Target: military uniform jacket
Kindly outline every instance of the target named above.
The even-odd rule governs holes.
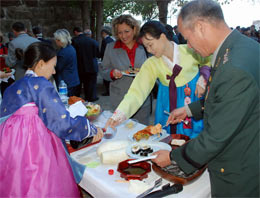
[[[206,94],[205,102],[198,102],[190,104],[189,106],[195,119],[204,119],[204,129],[199,136],[181,147],[172,151],[170,155],[171,159],[177,162],[181,169],[186,173],[190,173],[207,164],[210,175],[211,187],[211,192],[213,197],[259,197],[259,119],[260,115],[259,102],[260,94],[259,87],[259,51],[260,47],[258,43],[234,30],[226,39],[222,45],[217,55],[215,64],[212,70],[212,78]]]

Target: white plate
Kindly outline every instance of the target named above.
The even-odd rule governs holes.
[[[131,144],[126,147],[126,152],[131,158],[136,159],[142,158],[145,156],[141,156],[137,154],[133,154],[131,148],[132,150],[132,147],[136,145],[140,145],[142,148],[142,145],[148,145],[153,149],[153,153],[154,152],[161,150],[166,150],[170,151],[172,150],[170,145],[167,144],[162,142],[145,141],[139,141],[141,142],[136,142]],[[153,154],[151,153],[149,154],[147,155],[149,156]]]
[[[135,74],[128,74],[124,72],[121,72],[122,74],[126,76],[135,77],[137,75]]]
[[[168,136],[170,134],[167,134],[167,131],[163,129],[162,128],[162,132],[161,132],[159,137],[158,134],[153,135],[149,137],[150,138],[145,141],[158,141]],[[139,131],[133,131],[129,133],[128,138],[132,141],[138,142],[133,138],[133,136],[134,134],[138,132]]]

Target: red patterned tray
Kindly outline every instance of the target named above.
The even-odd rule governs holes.
[[[68,147],[68,152],[71,153],[85,148],[96,144],[100,142],[101,140],[98,141],[93,143],[87,144],[87,145],[82,147],[78,149],[76,149],[72,148],[70,144],[66,143],[67,149]]]

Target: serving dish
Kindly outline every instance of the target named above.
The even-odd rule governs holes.
[[[172,164],[169,166],[164,168],[158,167],[154,162],[152,165],[152,168],[156,174],[169,181],[174,183],[178,183],[183,185],[187,184],[197,178],[204,172],[207,167],[207,165],[196,171],[191,174],[186,174],[181,170],[177,164]],[[180,146],[174,145],[171,144],[171,143],[173,139],[180,140],[185,140],[186,144],[190,139],[188,136],[180,134],[171,134],[171,135],[161,141],[170,145],[171,149],[175,149],[179,147]]]
[[[100,105],[98,104],[97,104],[90,102],[85,102],[84,104],[88,110],[87,114],[85,115],[89,120],[93,122],[93,121],[97,119],[97,117],[101,114],[102,110]]]
[[[118,166],[117,171],[120,172],[120,176],[125,179],[128,180],[134,179],[136,180],[140,180],[144,179],[148,177],[148,173],[151,172],[151,164],[145,161],[133,164],[130,164],[127,162],[134,159],[128,159],[119,163]]]
[[[202,168],[198,170],[193,173],[188,175],[184,173],[179,171],[177,165],[172,165],[166,168],[162,168],[153,163],[152,166],[152,168],[156,174],[167,180],[171,182],[180,184],[185,185],[197,178],[204,172],[207,167],[208,166],[205,166]]]

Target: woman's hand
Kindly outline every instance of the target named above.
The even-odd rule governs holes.
[[[94,136],[93,137],[92,143],[96,142],[102,139],[103,135],[103,130],[101,128],[97,128],[98,131],[96,135]]]
[[[115,79],[119,79],[122,78],[123,75],[121,71],[117,69],[114,69],[113,71],[113,75]]]
[[[187,117],[187,113],[185,107],[181,107],[181,108],[176,109],[172,111],[167,121],[166,125],[168,126],[170,124],[174,124],[179,123]]]
[[[0,74],[0,78],[3,79],[8,77],[12,75],[12,73],[8,73],[2,72]]]
[[[115,119],[109,118],[105,126],[105,129],[107,129],[107,127],[111,127],[111,128],[115,129],[116,126],[120,124],[120,122],[118,121],[113,120]]]
[[[163,168],[164,167],[171,165],[170,155],[170,151],[164,150],[159,150],[161,151],[154,152],[153,155],[157,155],[158,156],[154,159],[151,160],[159,166]]]

